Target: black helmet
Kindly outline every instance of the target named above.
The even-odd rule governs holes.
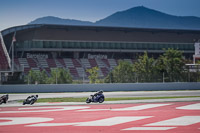
[[[38,95],[35,96],[38,97]]]

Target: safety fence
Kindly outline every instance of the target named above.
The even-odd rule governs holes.
[[[0,93],[45,93],[64,92],[90,92],[99,90],[110,91],[157,91],[180,90],[200,90],[200,82],[183,82],[179,83],[177,82],[175,83],[122,83],[116,84],[112,83],[108,84],[56,84],[49,84],[29,85],[0,85]]]

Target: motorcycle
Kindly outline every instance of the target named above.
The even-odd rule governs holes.
[[[8,100],[8,94],[6,95],[2,95],[4,96],[0,97],[0,104],[5,103],[6,104]]]
[[[103,103],[105,99],[105,98],[103,94],[104,93],[98,93],[94,95],[90,95],[86,100],[86,103],[90,103],[93,102],[98,103],[96,102]]]
[[[35,98],[35,96],[30,96],[25,100],[23,101],[23,105],[28,104],[32,105],[33,104],[37,101],[37,96],[38,98],[37,94]]]

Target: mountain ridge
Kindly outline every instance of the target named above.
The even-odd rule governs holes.
[[[137,6],[139,7],[134,7],[123,11],[119,11],[108,16],[95,22],[77,20],[73,19],[64,19],[52,16],[48,16],[36,19],[36,20],[30,22],[29,24],[54,24],[69,25],[73,25],[94,26],[109,26],[116,27],[145,28],[152,28],[173,29],[191,29],[200,30],[200,19],[199,17],[191,16],[177,16],[168,14],[152,9],[147,8],[143,6]]]

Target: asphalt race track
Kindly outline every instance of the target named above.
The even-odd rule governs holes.
[[[0,133],[47,133],[45,132],[52,133],[97,133],[95,132],[110,133],[150,133],[196,133],[200,132],[200,102],[165,102],[161,103],[143,103],[121,104],[97,104],[75,105],[51,106],[32,106],[10,107],[0,107]]]
[[[118,97],[163,97],[168,96],[166,97],[175,96],[200,96],[200,90],[193,90],[188,91],[137,91],[119,92],[104,92],[104,95],[107,97],[105,98]],[[80,97],[87,97],[92,94],[94,94],[94,92],[77,92],[73,93],[39,93],[39,98],[48,98],[65,97],[75,97],[73,98]],[[36,93],[29,94],[24,93],[26,94],[9,94],[9,100],[18,100],[25,99],[30,95],[35,95]]]

